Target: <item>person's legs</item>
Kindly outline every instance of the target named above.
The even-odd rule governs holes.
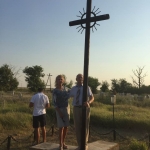
[[[62,140],[63,144],[63,148],[66,149],[67,147],[67,145],[65,143],[65,139],[67,132],[68,128],[66,127],[64,127],[63,134],[63,142]]]
[[[62,127],[63,128],[59,128],[59,139],[60,147],[63,147],[63,132],[64,128]]]
[[[39,120],[42,132],[43,142],[46,142],[46,127],[45,129],[46,122],[46,114],[42,114],[44,115],[40,115]]]
[[[39,125],[39,120],[38,122],[39,116],[33,116],[33,125],[35,138],[36,144],[38,144],[40,139]]]
[[[39,144],[40,139],[40,135],[39,128],[35,128],[35,134],[36,140],[36,144]]]
[[[45,126],[43,127],[41,127],[42,132],[43,142],[46,142],[46,130]]]

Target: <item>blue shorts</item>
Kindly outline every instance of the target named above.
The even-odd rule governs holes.
[[[34,116],[33,117],[33,128],[38,128],[40,127],[38,126],[43,127],[46,125],[46,114],[42,114],[44,115]]]

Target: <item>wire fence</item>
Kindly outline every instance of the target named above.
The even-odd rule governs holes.
[[[29,144],[32,139],[32,142],[29,146],[28,144],[28,148],[32,146],[32,144],[33,146],[35,141],[34,130],[28,137],[20,139],[18,139],[15,137],[11,135],[9,135],[1,142],[0,143],[0,149],[4,150],[2,149],[10,150],[12,145],[12,142],[20,144],[25,142],[29,142]],[[117,142],[121,143],[120,144],[127,141],[129,144],[131,141],[130,137],[125,137],[121,135],[115,130],[116,131],[112,130],[111,130],[108,132],[104,133],[100,133],[91,126],[90,125],[90,129],[89,138],[94,135],[98,136],[99,138],[103,136],[112,135],[113,135],[113,138],[112,137],[111,141],[116,141],[116,139],[114,139],[114,135],[114,131],[118,140]],[[58,136],[58,129],[53,123],[50,128],[47,131],[47,136],[51,137],[55,136]],[[147,133],[140,138],[136,140],[138,141],[142,141],[147,143],[148,149],[150,148],[150,134],[148,133]],[[70,125],[69,128],[70,132],[74,134],[73,136],[74,137],[68,140],[72,141],[70,140],[76,140],[75,135],[75,129],[73,125]],[[59,137],[57,137],[55,142],[58,143],[59,143],[58,138]],[[72,145],[74,145],[74,143],[69,143]]]
[[[15,149],[16,145],[17,144],[24,145],[22,144],[26,142],[29,143],[23,146],[24,147],[30,147],[34,144],[35,140],[35,134],[33,130],[32,133],[28,134],[30,135],[24,138],[17,138],[11,135],[7,134],[6,138],[5,138],[1,141],[0,142],[0,149],[3,150],[7,149],[5,150]],[[131,141],[131,137],[133,137],[134,136],[129,137],[121,135],[117,130],[113,129],[105,133],[102,133],[97,130],[92,126],[90,126],[89,131],[89,139],[95,136],[99,137],[96,139],[101,139],[101,138],[106,136],[110,136],[109,139],[111,141],[116,141],[120,143],[121,144],[126,142],[130,143]],[[49,126],[49,127],[47,130],[47,137],[56,137],[55,140],[56,143],[59,143],[58,138],[58,129],[56,126],[56,119],[55,112],[51,114],[51,116],[50,117],[47,113],[47,118]],[[65,139],[72,145],[78,144],[76,142],[75,132],[75,129],[73,125],[71,124],[69,127],[69,133],[67,134],[71,134],[71,138]],[[136,140],[146,142],[149,150],[150,146],[150,134],[148,133],[146,133],[138,139]],[[5,107],[7,103],[6,103],[3,95],[1,95],[1,100],[2,98],[1,104],[4,109]],[[18,97],[21,101],[24,97],[21,99]],[[15,97],[14,99],[16,99]],[[20,149],[19,147],[18,149]]]

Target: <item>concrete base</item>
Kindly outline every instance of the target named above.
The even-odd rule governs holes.
[[[119,150],[119,144],[113,142],[109,142],[98,140],[100,141],[93,142],[88,144],[88,148],[89,146],[88,150]]]
[[[93,142],[88,144],[88,150],[119,150],[119,144],[116,143],[103,141],[99,140],[100,141]],[[47,143],[42,143],[31,147],[30,150],[58,150],[59,146],[59,144],[46,142]],[[68,145],[68,150],[74,150],[78,147],[76,146],[74,146]]]

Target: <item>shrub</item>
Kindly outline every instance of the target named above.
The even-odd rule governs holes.
[[[139,141],[138,141],[135,139],[134,138],[131,142],[131,144],[129,146],[129,150],[147,150],[148,149],[148,145],[147,147],[146,143]]]

